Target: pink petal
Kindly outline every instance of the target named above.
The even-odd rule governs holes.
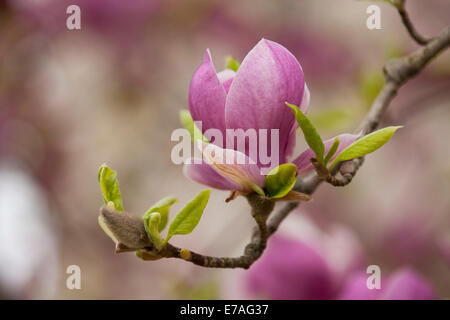
[[[202,121],[202,129],[203,133],[208,129],[214,128],[225,132],[225,112],[226,92],[216,73],[214,66],[212,62],[209,50],[207,50],[203,61],[194,74],[190,84],[189,95],[189,109],[194,120],[195,121]]]
[[[261,174],[260,169],[257,165],[256,162],[241,152],[230,149],[223,149],[213,144],[208,144],[198,139],[198,148],[202,151],[204,159],[218,174],[229,180],[240,187],[232,190],[247,191],[252,191],[251,184],[255,184],[261,187],[264,185],[264,176]]]
[[[292,127],[296,123],[294,115],[285,105],[286,101],[297,105],[301,105],[304,89],[304,76],[300,65],[294,56],[284,47],[274,42],[263,39],[250,51],[243,61],[231,85],[226,103],[225,118],[227,128],[240,128],[246,130],[250,128],[259,129],[279,129],[279,158],[284,160]]]
[[[288,139],[285,152],[285,158],[280,161],[285,162],[283,163],[288,162],[288,159],[292,156],[296,143],[296,138],[297,130],[299,126],[298,123],[295,123],[292,127]]]
[[[337,299],[342,300],[374,300],[378,299],[383,292],[386,281],[385,282],[382,276],[381,280],[381,289],[369,289],[367,286],[367,280],[370,275],[362,271],[356,271],[348,276],[339,293]]]
[[[348,277],[339,294],[338,299],[345,300],[417,300],[436,299],[437,297],[432,286],[428,281],[415,271],[409,268],[404,268],[397,270],[393,275],[381,276],[381,289],[369,289],[367,286],[367,280],[370,274],[360,271],[354,273]]]
[[[300,109],[305,113],[306,113],[310,103],[310,92],[306,83],[305,82],[304,89],[302,100],[300,105]]]
[[[270,238],[270,239],[262,257],[251,267],[246,275],[246,282],[249,292],[255,294],[255,297],[266,299],[329,299],[333,297],[334,285],[331,272],[324,257],[316,250],[305,243],[276,234]]]
[[[218,73],[217,75],[219,80],[222,84],[223,85],[226,92],[227,93],[228,93],[232,82],[236,74],[237,73],[232,70],[228,69],[224,69],[224,70]]]
[[[288,162],[288,159],[292,156],[294,148],[295,148],[297,130],[299,126],[297,122],[292,126],[288,139],[285,152],[285,159],[282,160],[283,163]],[[306,84],[305,82],[304,91],[300,108],[303,112],[306,112],[309,106],[310,102],[310,92]]]
[[[299,173],[303,173],[313,169],[313,166],[310,161],[310,158],[315,157],[313,150],[309,148],[303,152],[292,162],[297,166]],[[338,136],[340,142],[337,150],[335,154],[330,161],[334,160],[341,152],[360,137],[359,135],[349,134],[342,134]],[[324,141],[325,149],[325,155],[329,151],[336,137],[335,137],[328,140]]]
[[[385,286],[384,291],[380,298],[384,300],[429,300],[437,298],[433,288],[429,282],[418,273],[411,269],[406,267],[399,270],[389,277],[388,284]]]
[[[239,186],[233,183],[216,172],[209,164],[205,162],[200,159],[188,159],[185,163],[183,168],[183,172],[185,176],[201,184],[207,185],[216,189],[223,190],[234,190],[239,189]]]

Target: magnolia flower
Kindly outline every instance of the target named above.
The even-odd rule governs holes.
[[[263,38],[246,56],[237,72],[227,69],[217,73],[208,50],[202,63],[195,73],[190,84],[189,99],[189,109],[194,121],[201,121],[202,134],[209,129],[217,129],[224,138],[230,139],[229,129],[233,129],[236,137],[236,130],[241,129],[240,135],[250,129],[259,133],[267,131],[267,136],[262,137],[258,134],[256,146],[246,141],[244,150],[234,148],[224,149],[222,141],[213,140],[210,148],[204,143],[198,143],[205,159],[193,158],[186,160],[184,171],[186,176],[200,183],[222,190],[234,190],[249,194],[256,187],[263,187],[264,177],[268,172],[260,169],[270,169],[287,162],[292,155],[295,144],[297,124],[294,114],[285,104],[287,102],[299,106],[302,111],[306,113],[310,99],[310,93],[305,83],[302,69],[296,58],[285,48],[279,44]],[[307,149],[291,162],[297,166],[299,174],[314,169],[309,160],[314,154],[311,149]],[[340,145],[332,160],[344,149],[357,139],[358,135],[345,134],[338,136]],[[214,160],[211,152],[216,155],[226,154],[228,159],[244,159],[245,163],[228,161],[221,163]],[[261,150],[271,150],[269,156],[273,161],[268,164],[261,156]],[[326,152],[330,149],[335,138],[324,142]],[[278,136],[274,139],[273,129],[277,130]]]

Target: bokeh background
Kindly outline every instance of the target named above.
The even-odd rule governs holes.
[[[0,5],[0,298],[51,299],[192,299],[253,298],[334,299],[346,296],[345,288],[351,287],[358,275],[364,277],[367,266],[374,264],[381,267],[382,280],[404,273],[417,280],[407,290],[410,294],[424,287],[439,299],[450,297],[450,85],[450,53],[446,52],[428,66],[425,71],[402,88],[384,117],[383,125],[405,125],[387,145],[368,158],[352,183],[343,189],[322,184],[312,202],[303,204],[287,218],[261,260],[250,270],[208,270],[177,260],[141,261],[132,253],[114,255],[114,245],[98,226],[97,217],[102,198],[97,181],[97,168],[104,162],[117,171],[126,210],[141,214],[156,201],[167,195],[177,196],[181,200],[172,210],[172,215],[204,187],[185,178],[181,167],[171,163],[171,132],[179,126],[179,110],[186,109],[190,78],[202,60],[205,48],[210,48],[216,68],[220,70],[229,54],[240,60],[263,37],[280,43],[290,50],[301,62],[311,94],[310,117],[326,139],[342,132],[353,132],[366,113],[382,83],[381,69],[386,59],[407,53],[418,47],[408,36],[394,8],[380,2],[382,30],[368,30],[366,8],[373,3],[349,0],[246,0],[212,1],[190,0],[1,0]],[[224,204],[227,193],[215,190],[197,229],[190,235],[173,237],[173,243],[207,254],[223,256],[240,255],[250,236],[253,224],[245,198]],[[450,20],[450,2],[446,0],[410,0],[406,5],[416,26],[426,36],[436,35]],[[81,6],[81,30],[67,30],[66,9],[71,3]],[[66,269],[70,264],[81,267],[81,290],[68,290]],[[298,153],[306,146],[299,132],[296,149]]]

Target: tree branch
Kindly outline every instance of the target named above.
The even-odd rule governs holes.
[[[332,174],[325,165],[321,163],[314,158],[310,159],[310,160],[314,167],[318,177],[321,180],[323,180],[330,184],[334,186],[340,187],[345,186],[351,182],[358,169],[362,165],[364,158],[360,157],[352,160],[354,161],[347,161],[342,163],[339,169],[340,176],[336,175],[336,173]]]
[[[278,228],[281,223],[288,215],[294,209],[298,206],[299,202],[289,202],[276,212],[268,219],[274,207],[274,200],[253,194],[246,197],[252,209],[252,214],[258,226],[253,233],[250,243],[246,246],[243,255],[235,258],[206,256],[187,249],[178,248],[169,243],[161,251],[157,251],[151,244],[143,247],[124,246],[119,243],[118,248],[126,252],[130,247],[137,251],[137,255],[144,260],[154,260],[162,258],[179,258],[199,266],[211,268],[249,268],[261,255],[265,249],[267,240]],[[401,86],[408,80],[417,74],[434,58],[450,45],[450,25],[446,28],[436,37],[430,40],[425,39],[417,34],[404,10],[404,0],[398,0],[402,7],[397,7],[404,23],[410,34],[417,42],[425,45],[416,51],[406,56],[388,61],[384,67],[385,84],[373,103],[369,112],[357,131],[360,135],[365,135],[375,130],[378,126],[387,108]],[[359,158],[337,164],[326,176],[320,169],[316,169],[319,173],[313,172],[306,176],[298,179],[294,190],[311,195],[323,180],[337,186],[342,186],[350,183],[364,159]],[[142,234],[143,226],[143,220],[141,225],[133,217],[132,224],[133,230],[137,230]],[[142,237],[132,242],[138,244],[143,242]],[[107,218],[103,211],[112,210],[103,207],[101,211],[102,215]],[[123,217],[128,217],[128,214],[121,213]],[[336,177],[339,172],[340,177]]]
[[[373,103],[369,112],[357,131],[357,133],[365,135],[375,130],[378,126],[385,111],[397,93],[398,89],[406,82],[420,72],[429,62],[450,45],[450,25],[442,30],[440,34],[423,47],[408,55],[400,58],[393,59],[387,62],[383,69],[385,80],[384,86]],[[342,164],[330,175],[334,176],[339,170],[344,179],[342,180],[335,179],[328,176],[321,178],[334,185],[348,184],[351,180],[362,163],[360,159],[354,159],[346,162],[342,172],[341,168]],[[349,162],[354,164],[346,164]]]
[[[203,255],[187,249],[182,249],[168,244],[159,253],[152,247],[144,248],[141,252],[141,258],[144,260],[155,260],[155,257],[160,258],[180,258],[202,267],[215,268],[242,268],[246,269],[250,267],[252,263],[260,257],[266,246],[267,240],[269,236],[269,231],[266,222],[270,214],[273,210],[275,202],[272,199],[263,197],[256,194],[251,194],[246,197],[252,209],[252,215],[257,223],[257,227],[253,233],[251,241],[246,247],[242,256],[233,258],[227,257],[216,257]]]

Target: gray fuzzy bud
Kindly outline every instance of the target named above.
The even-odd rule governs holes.
[[[120,243],[131,249],[137,250],[146,247],[151,247],[153,246],[145,231],[144,222],[142,218],[123,211],[117,211],[104,205],[100,210],[100,217],[105,225],[114,236],[115,239]]]

